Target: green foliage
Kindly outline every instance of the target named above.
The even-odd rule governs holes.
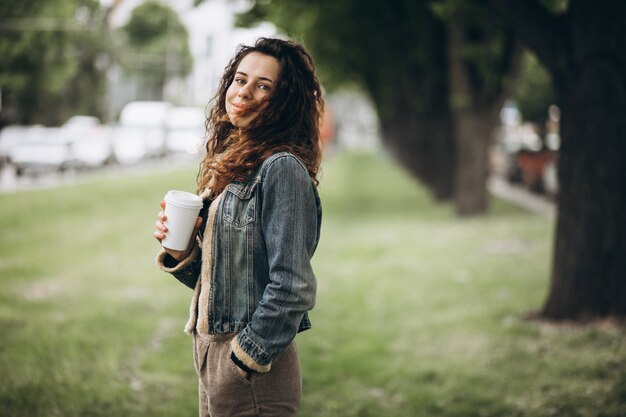
[[[552,222],[496,200],[491,219],[455,220],[451,207],[433,203],[427,194],[383,155],[339,153],[325,161],[320,190],[324,207],[324,225],[314,264],[318,280],[317,306],[312,312],[313,329],[296,336],[304,373],[301,417],[392,416],[396,417],[569,416],[616,417],[626,415],[626,333],[607,322],[602,326],[551,325],[521,320],[522,311],[540,305],[548,281],[552,235]],[[121,175],[55,188],[0,195],[0,334],[0,415],[8,417],[87,416],[167,417],[188,416],[197,414],[197,383],[192,361],[190,339],[182,332],[192,291],[156,269],[153,258],[159,246],[151,235],[159,201],[167,189],[194,190],[195,167],[143,176]]]
[[[270,20],[291,37],[304,41],[315,57],[326,86],[331,89],[346,83],[361,83],[380,67],[392,66],[389,60],[382,60],[378,58],[404,48],[400,45],[390,45],[385,48],[381,48],[390,37],[394,36],[394,31],[377,30],[387,25],[387,19],[401,6],[393,7],[381,0],[362,2],[355,0],[340,1],[324,0],[315,2],[305,1],[273,0],[269,2],[256,2],[250,10],[238,17],[238,23],[247,27],[261,20]]]
[[[464,62],[468,69],[475,91],[479,92],[482,99],[493,103],[499,96],[501,91],[509,86],[505,85],[511,72],[505,67],[511,64],[507,62],[510,55],[514,53],[515,43],[511,33],[506,31],[500,26],[486,28],[484,21],[477,25],[475,21],[465,27],[467,36],[463,51]]]
[[[542,5],[551,12],[556,14],[563,13],[567,10],[569,6],[570,0],[538,0]]]
[[[22,2],[3,2],[0,6],[0,18],[4,22],[0,27],[0,84],[3,106],[0,123],[29,123],[60,124],[73,114],[84,113],[100,116],[102,111],[102,97],[104,86],[104,75],[102,65],[97,64],[106,57],[105,16],[97,0],[60,0],[44,1],[30,0]]]
[[[548,107],[557,102],[550,75],[531,52],[526,52],[523,58],[523,66],[519,81],[514,92],[513,97],[517,103],[524,119],[530,121],[542,124],[546,119],[548,115]]]
[[[473,102],[468,105],[478,108],[497,103],[503,91],[507,91],[511,86],[511,78],[519,48],[513,33],[503,25],[501,21],[488,14],[483,6],[466,0],[440,0],[430,3],[430,7],[437,16],[449,25],[458,27],[461,32],[461,52],[464,69],[467,74],[473,94]]]
[[[386,122],[389,118],[406,117],[410,111],[426,112],[440,105],[447,95],[445,91],[445,33],[423,1],[400,0],[390,3],[384,0],[373,0],[365,2],[354,0],[337,1],[331,0],[315,1],[273,0],[269,2],[256,2],[253,8],[241,17],[239,22],[248,25],[263,19],[271,21],[291,37],[304,41],[316,60],[321,79],[327,90],[350,85],[360,87],[370,95],[378,110],[380,119]]]
[[[328,89],[344,84],[360,86],[370,97],[376,108],[385,144],[412,173],[430,186],[438,199],[452,198],[455,178],[483,177],[484,168],[462,163],[462,155],[457,155],[455,132],[452,114],[461,108],[476,110],[468,113],[472,118],[496,113],[509,86],[514,61],[519,54],[518,45],[511,33],[496,20],[488,17],[484,9],[462,0],[433,1],[429,0],[372,0],[365,2],[357,0],[322,0],[314,2],[303,0],[274,0],[257,4],[241,18],[240,23],[250,24],[260,19],[270,20],[290,36],[304,40],[319,65],[322,81]],[[467,182],[484,188],[484,180]],[[470,192],[481,195],[480,188]],[[483,120],[475,126],[486,124]]]
[[[188,32],[173,10],[160,2],[148,1],[134,9],[129,22],[118,31],[119,43],[118,59],[125,71],[130,74],[139,75],[142,79],[147,80],[151,87],[159,91],[168,80],[175,77],[182,77],[188,74],[191,70],[193,63],[188,41]]]
[[[305,40],[319,62],[324,81],[330,88],[347,83],[357,83],[366,87],[376,100],[377,96],[391,94],[388,90],[397,88],[393,80],[402,81],[404,67],[408,68],[411,77],[432,78],[434,73],[447,72],[440,59],[447,54],[446,36],[431,21],[431,14],[450,25],[452,21],[463,25],[465,36],[463,55],[476,91],[480,93],[483,100],[493,99],[508,82],[510,69],[507,65],[515,45],[512,35],[497,20],[488,17],[482,8],[464,0],[424,1],[396,1],[392,3],[381,0],[363,2],[355,0],[339,1],[324,0],[315,2],[287,0],[273,0],[269,2],[256,2],[249,11],[239,16],[238,23],[247,27],[261,20],[270,20],[293,37]]]

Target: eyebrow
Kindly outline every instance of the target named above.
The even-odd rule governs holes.
[[[259,77],[259,79],[268,81],[273,83],[273,80],[267,77]],[[249,75],[242,71],[237,71],[236,74],[239,74],[247,77]]]

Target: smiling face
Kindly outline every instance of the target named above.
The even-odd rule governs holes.
[[[251,52],[242,59],[237,68],[233,81],[226,91],[225,109],[231,123],[238,128],[246,128],[257,116],[262,109],[263,103],[277,85],[280,72],[280,63],[273,57],[257,52]]]

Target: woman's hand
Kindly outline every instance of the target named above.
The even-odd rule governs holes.
[[[239,375],[244,379],[249,380],[250,378],[250,374],[237,366],[235,366],[236,369]]]
[[[171,256],[178,261],[185,259],[191,252],[195,244],[195,240],[202,223],[202,218],[198,217],[193,231],[191,235],[190,241],[186,250],[182,251],[175,250],[164,247],[165,251]],[[162,200],[160,204],[162,210],[158,212],[158,218],[155,224],[156,230],[153,234],[156,239],[161,243],[168,231],[166,224],[165,226],[166,217],[164,212],[166,203]]]

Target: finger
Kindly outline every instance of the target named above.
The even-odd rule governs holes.
[[[153,234],[156,239],[160,242],[161,242],[164,237],[164,234],[160,233],[159,231],[155,231]]]
[[[163,210],[165,209],[166,204],[164,200],[162,201],[161,201],[160,205]]]
[[[161,222],[162,221],[157,220],[155,223],[155,227],[160,231],[164,233],[165,231],[166,233],[168,229],[166,225]]]
[[[161,221],[165,221],[167,218],[164,213],[163,211],[159,211],[158,216],[161,220]]]

